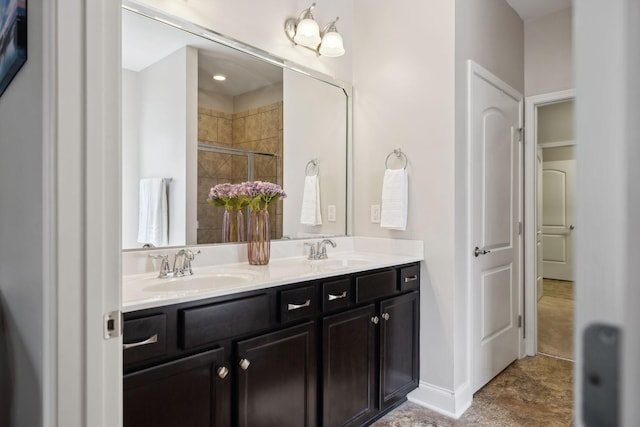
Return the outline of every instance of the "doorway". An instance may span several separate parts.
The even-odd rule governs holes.
[[[565,359],[573,360],[574,274],[574,230],[575,170],[576,162],[573,123],[574,102],[572,99],[538,107],[536,124],[537,148],[538,157],[537,162],[537,205],[538,219],[537,224],[538,246],[537,279],[542,286],[537,286],[537,310],[538,324],[537,335],[538,341],[537,352]]]
[[[538,352],[565,359],[573,360],[573,331],[575,282],[573,275],[574,196],[575,180],[575,146],[573,128],[574,91],[565,91],[526,98],[526,141],[531,142],[525,145],[525,201],[525,238],[525,296],[526,354],[535,356]]]

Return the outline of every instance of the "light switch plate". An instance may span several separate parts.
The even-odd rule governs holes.
[[[371,209],[370,213],[371,219],[371,223],[380,223],[380,205],[371,205]]]
[[[336,220],[336,205],[328,205],[327,210],[327,218],[329,222],[335,222]]]

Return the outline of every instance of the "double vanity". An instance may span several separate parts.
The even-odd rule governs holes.
[[[203,247],[193,262],[193,275],[173,278],[158,278],[158,262],[148,255],[167,254],[170,250],[152,252],[136,251],[123,253],[124,365],[124,426],[356,426],[368,424],[404,400],[418,382],[418,354],[420,262],[422,258],[422,242],[346,237],[338,237],[336,249],[329,248],[327,259],[307,259],[303,240],[273,242],[271,262],[266,266],[252,266],[233,258],[234,247],[240,252],[244,245],[225,246],[224,256],[218,246]]]

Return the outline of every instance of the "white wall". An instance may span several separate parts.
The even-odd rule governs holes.
[[[347,81],[351,81],[351,63],[353,50],[351,46],[351,23],[353,19],[353,2],[340,0],[322,0],[313,11],[315,19],[321,27],[333,20],[336,16],[340,17],[337,27],[344,40],[346,54],[338,58],[317,57],[314,53],[299,47],[293,47],[284,34],[284,23],[287,18],[298,16],[301,11],[309,7],[311,2],[304,0],[263,0],[259,1],[247,0],[192,0],[186,1],[164,0],[143,0],[144,3],[203,26],[281,57]]]
[[[188,174],[193,168],[188,168],[188,155],[194,148],[193,136],[189,139],[188,134],[194,120],[193,112],[197,107],[197,87],[191,96],[188,86],[195,73],[198,67],[190,63],[197,60],[196,50],[186,47],[179,50],[141,71],[138,77],[141,109],[139,115],[139,138],[140,144],[139,167],[140,178],[157,177],[172,178],[169,188],[169,245],[181,245],[188,244],[187,235],[187,189],[191,188],[188,182]],[[185,120],[174,120],[174,117],[183,117]],[[194,101],[196,106],[190,106]]]
[[[136,248],[142,246],[137,241],[139,200],[138,200],[140,173],[140,139],[139,126],[140,98],[138,78],[138,72],[122,69],[122,84],[122,191],[122,248]]]
[[[282,82],[275,84],[266,86],[243,94],[238,95],[233,98],[234,110],[235,113],[249,110],[283,101],[283,83]]]
[[[539,18],[530,19],[525,22],[525,96],[542,94],[574,88],[573,29],[573,11],[571,7]]]
[[[346,121],[346,96],[343,90],[337,87],[330,87],[325,83],[294,71],[284,70],[283,109],[283,120],[288,124],[283,131],[283,186],[288,195],[283,204],[283,234],[292,237],[311,235],[344,235],[346,228],[346,190],[345,186],[347,169],[345,137]],[[308,162],[316,158],[319,168],[320,197],[322,225],[312,226],[300,224],[301,209],[306,167]],[[327,205],[336,205],[336,222],[328,222]],[[309,114],[309,105],[313,105],[313,113]],[[310,168],[310,173],[314,172],[316,168]]]
[[[393,2],[356,0],[354,4],[353,53],[354,117],[354,194],[354,235],[416,239],[423,239],[425,259],[422,269],[421,298],[421,347],[420,380],[448,390],[453,389],[454,228],[454,2],[426,2],[405,0]],[[370,222],[370,204],[380,204],[382,181],[387,153],[398,147],[408,156],[409,206],[407,231],[387,231]]]
[[[575,137],[574,134],[574,100],[557,103],[538,107],[537,112],[537,142],[542,143],[568,141],[573,141]]]
[[[50,309],[45,303],[51,278],[47,277],[48,267],[49,222],[52,218],[53,202],[56,195],[51,193],[53,186],[49,178],[48,155],[54,149],[46,144],[49,140],[47,125],[50,111],[47,103],[51,98],[51,86],[45,85],[48,80],[45,68],[49,71],[48,54],[44,48],[52,35],[45,17],[49,7],[40,2],[28,2],[28,59],[0,99],[0,306],[4,314],[7,338],[13,365],[13,402],[11,413],[3,412],[0,416],[0,425],[10,417],[12,426],[36,426],[42,424],[44,407],[43,393],[49,382],[45,366],[48,353],[44,343],[48,337],[44,328],[49,321]],[[8,411],[9,396],[2,396],[1,409]]]
[[[470,379],[468,364],[471,349],[468,344],[468,317],[471,313],[472,307],[468,297],[470,283],[471,247],[469,223],[471,214],[468,202],[469,192],[469,150],[467,134],[468,76],[468,60],[472,60],[495,75],[522,94],[524,90],[524,37],[523,22],[514,10],[503,0],[456,0],[456,15],[455,74],[456,78],[455,161],[455,235],[451,237],[455,242],[455,280],[453,309],[454,313],[454,337],[455,357],[454,388],[461,396],[463,406],[467,404],[464,400],[471,397],[468,390]]]

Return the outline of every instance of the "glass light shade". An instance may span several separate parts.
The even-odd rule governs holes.
[[[298,24],[296,28],[296,33],[294,37],[294,41],[298,44],[304,46],[310,47],[314,49],[320,44],[321,40],[319,31],[319,27],[315,20],[307,18],[301,20]]]
[[[326,33],[322,39],[322,42],[320,46],[319,53],[324,56],[331,57],[337,57],[342,56],[345,52],[343,45],[343,41],[342,37],[339,33],[334,31],[331,31]]]

